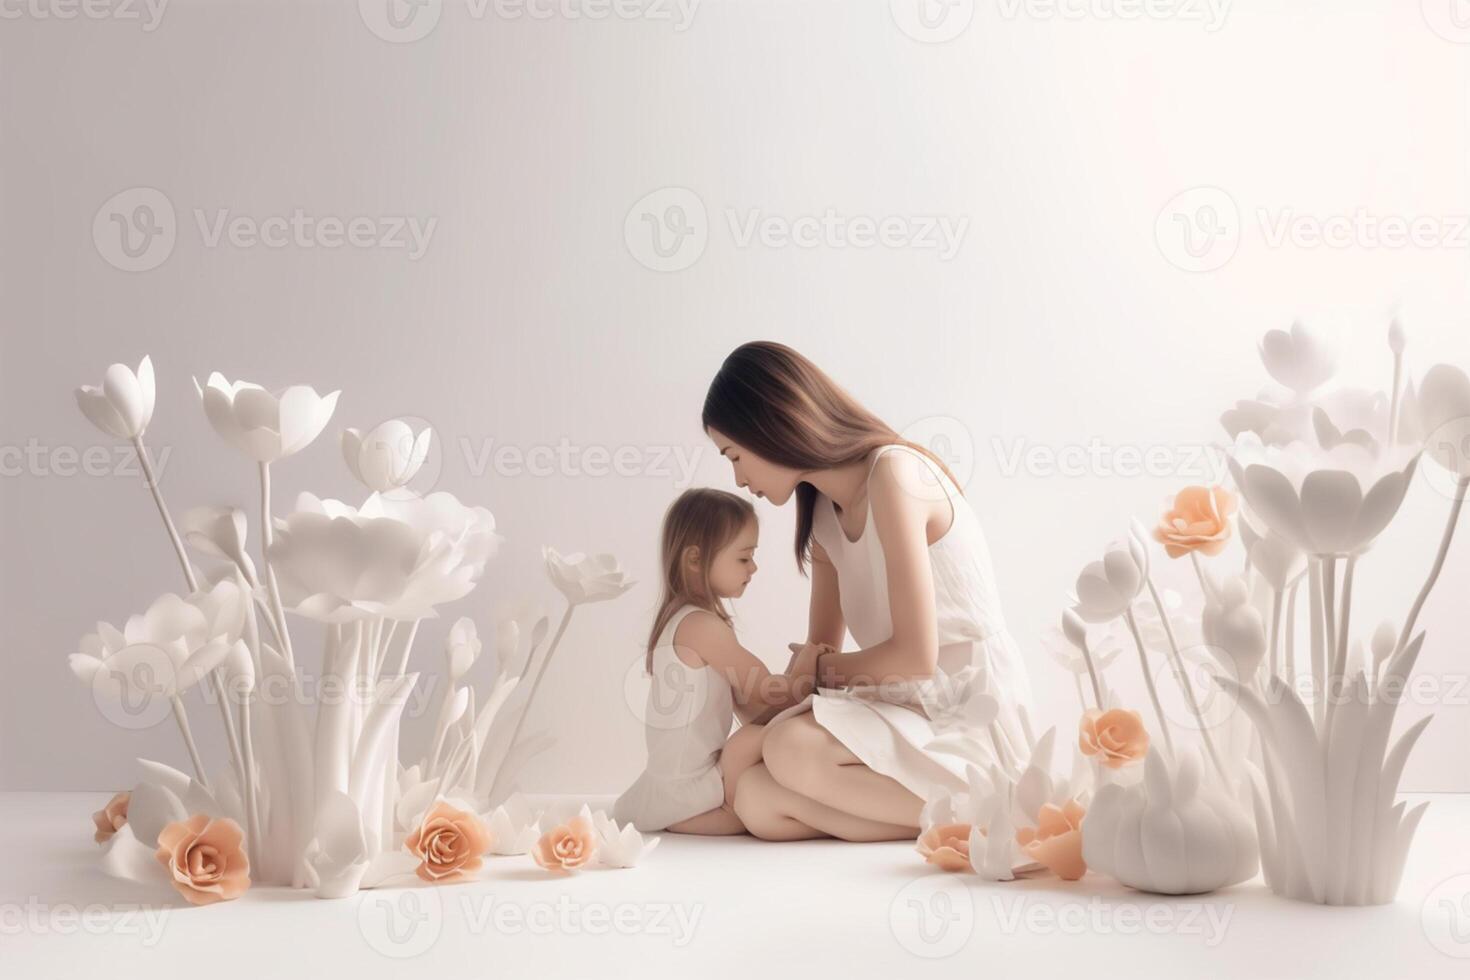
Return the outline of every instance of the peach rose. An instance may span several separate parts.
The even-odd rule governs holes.
[[[541,867],[554,871],[567,871],[581,867],[591,860],[596,850],[596,838],[592,824],[585,817],[579,816],[546,832],[539,838],[531,852],[534,859]]]
[[[1094,709],[1084,713],[1080,726],[1079,745],[1082,752],[1088,756],[1101,755],[1101,762],[1109,768],[1118,769],[1129,763],[1142,759],[1147,753],[1149,737],[1139,714],[1129,710],[1115,708],[1100,712]]]
[[[126,824],[130,797],[130,792],[117,792],[104,807],[93,814],[95,828],[94,841],[99,844],[104,843]]]
[[[1169,557],[1176,558],[1197,551],[1209,556],[1216,556],[1225,548],[1231,533],[1230,516],[1236,509],[1236,499],[1230,491],[1221,486],[1213,487],[1191,486],[1183,489],[1177,494],[1172,508],[1164,514],[1154,532],[1154,537],[1163,544]]]
[[[971,870],[969,840],[971,828],[968,824],[958,823],[932,827],[918,838],[916,848],[926,861],[950,872]]]
[[[488,830],[476,815],[453,807],[439,800],[424,818],[420,826],[405,842],[407,849],[422,860],[416,871],[421,880],[432,883],[459,880],[482,868],[482,858],[491,848],[492,838]]]
[[[1082,840],[1081,823],[1086,810],[1073,799],[1060,808],[1050,803],[1042,805],[1038,815],[1036,828],[1022,828],[1016,835],[1017,842],[1026,854],[1065,880],[1071,881],[1079,879],[1086,873],[1087,868],[1082,856]]]
[[[157,860],[169,871],[175,889],[192,905],[205,905],[236,898],[250,886],[248,859],[242,847],[243,833],[237,822],[227,818],[211,818],[205,814],[197,814],[184,821],[176,821],[165,826],[158,836]]]

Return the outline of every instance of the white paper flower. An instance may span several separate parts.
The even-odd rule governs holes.
[[[487,823],[492,839],[491,852],[498,855],[521,855],[529,852],[539,837],[541,832],[538,822],[541,815],[540,811],[533,811],[519,794],[515,794],[493,810],[489,816]]]
[[[242,381],[230,382],[217,372],[210,375],[206,385],[202,386],[195,380],[206,414],[217,433],[235,448],[259,462],[269,463],[296,453],[310,444],[320,433],[332,416],[340,391],[321,396],[310,386],[291,386],[275,394],[257,385]]]
[[[1105,623],[1123,615],[1143,588],[1148,570],[1147,550],[1136,531],[1123,542],[1110,545],[1101,561],[1092,562],[1083,569],[1076,582],[1077,603],[1074,607],[1076,613],[1086,622]]]
[[[1343,443],[1326,452],[1298,443],[1285,447],[1267,447],[1249,433],[1238,439],[1228,461],[1234,478],[1250,508],[1264,525],[1310,555],[1354,554],[1368,547],[1399,510],[1417,463],[1419,454],[1400,451],[1377,455],[1356,444]]]
[[[599,810],[592,814],[593,826],[598,838],[597,859],[603,865],[614,868],[634,868],[641,859],[658,845],[660,838],[656,837],[646,839],[631,823],[621,827],[603,811]]]
[[[278,576],[284,601],[296,612],[319,621],[340,623],[367,617],[407,620],[432,617],[436,606],[462,598],[475,586],[498,542],[492,514],[484,508],[464,506],[449,493],[436,493],[427,498],[391,500],[373,494],[360,510],[343,503],[302,494],[296,511],[277,524],[279,532],[269,554]]]
[[[184,513],[179,526],[180,533],[187,544],[203,554],[228,561],[240,567],[249,576],[254,577],[254,565],[247,551],[247,518],[242,509],[223,506],[205,505],[192,508]]]
[[[446,650],[449,666],[449,677],[451,684],[455,683],[467,673],[479,656],[482,648],[475,623],[467,617],[462,617],[454,623],[449,632],[446,642]]]
[[[1260,356],[1267,370],[1275,380],[1301,394],[1305,394],[1320,386],[1333,376],[1336,366],[1334,353],[1329,345],[1313,331],[1299,322],[1293,324],[1290,331],[1271,330],[1263,338],[1259,347]]]
[[[1111,784],[1100,787],[1082,823],[1083,857],[1088,867],[1142,891],[1166,894],[1192,894],[1208,892],[1253,878],[1258,868],[1258,846],[1248,815],[1224,791],[1202,782],[1202,767],[1196,754],[1185,754],[1174,772],[1159,750],[1151,748],[1145,761],[1144,780],[1129,786]]]
[[[411,481],[427,457],[433,430],[427,427],[416,436],[405,422],[394,419],[382,423],[365,434],[354,428],[345,429],[342,434],[342,449],[349,469],[357,479],[371,490],[382,493],[399,488]]]
[[[1263,618],[1250,602],[1249,591],[1244,581],[1237,577],[1228,577],[1206,600],[1202,620],[1202,626],[1205,642],[1217,656],[1224,654],[1230,662],[1223,665],[1232,668],[1234,676],[1249,684],[1267,652],[1267,637]]]
[[[318,803],[315,825],[315,835],[304,856],[317,878],[316,894],[317,898],[334,899],[347,897],[356,894],[370,863],[369,851],[358,807],[347,794],[331,789]]]
[[[611,554],[587,555],[578,552],[563,557],[554,548],[544,547],[543,552],[548,574],[554,584],[566,597],[570,604],[600,601],[614,598],[624,593],[636,583],[620,567],[616,558]]]
[[[1470,433],[1470,378],[1458,367],[1441,364],[1431,368],[1424,377],[1417,393],[1417,407],[1419,427],[1425,442],[1424,449],[1437,463],[1461,477],[1470,476],[1470,445],[1466,442]]]
[[[144,356],[136,372],[122,364],[113,364],[105,371],[102,386],[84,386],[77,388],[75,393],[78,404],[84,415],[100,430],[119,439],[131,440],[141,436],[151,420],[155,403],[155,380],[150,357]]]
[[[1246,548],[1252,567],[1258,570],[1274,590],[1283,590],[1305,570],[1306,560],[1301,550],[1286,538],[1269,530],[1264,533],[1257,532],[1250,519],[1246,517],[1238,523],[1242,543]]]

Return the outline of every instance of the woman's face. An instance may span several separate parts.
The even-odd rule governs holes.
[[[721,454],[730,461],[737,485],[760,498],[769,500],[776,505],[785,505],[801,481],[800,471],[775,464],[740,446],[717,430],[710,428],[707,433]]]

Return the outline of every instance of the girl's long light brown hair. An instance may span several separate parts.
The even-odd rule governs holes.
[[[731,618],[723,603],[710,588],[709,570],[715,555],[738,535],[748,522],[756,520],[755,510],[750,502],[732,493],[710,488],[693,488],[683,492],[666,511],[661,534],[660,563],[663,582],[662,598],[650,632],[646,654],[646,669],[652,673],[652,656],[663,631],[677,610],[688,603],[714,613],[728,624]],[[698,548],[699,570],[692,573],[685,558],[690,546]]]
[[[786,345],[768,340],[743,344],[728,355],[708,389],[702,415],[704,429],[716,429],[746,449],[775,464],[803,471],[827,469],[860,461],[880,446],[896,444],[906,445],[928,456],[959,486],[946,465],[926,447],[901,438],[892,428],[871,413],[806,357]],[[803,481],[796,486],[797,512],[795,551],[799,570],[805,575],[809,555],[817,488]]]

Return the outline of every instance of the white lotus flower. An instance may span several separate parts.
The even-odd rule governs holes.
[[[1437,463],[1461,477],[1470,477],[1470,445],[1466,442],[1470,433],[1470,378],[1458,367],[1442,364],[1433,366],[1424,376],[1417,393],[1418,425],[1425,443],[1424,449]]]
[[[427,458],[433,429],[426,428],[416,436],[405,422],[394,419],[382,423],[365,434],[354,428],[345,429],[342,434],[342,447],[346,463],[356,479],[373,491],[384,493],[401,487],[410,482]]]
[[[340,391],[321,396],[310,386],[292,386],[275,393],[247,381],[228,382],[219,372],[213,372],[203,387],[195,380],[206,414],[217,433],[235,448],[261,463],[269,463],[294,454],[309,445],[320,433],[332,416]]]
[[[1281,330],[1270,330],[1263,338],[1258,349],[1266,369],[1277,382],[1303,395],[1320,386],[1332,377],[1336,369],[1335,356],[1331,348],[1319,335],[1298,322],[1293,324],[1289,333]]]
[[[1227,462],[1250,509],[1267,527],[1310,555],[1352,554],[1368,548],[1401,506],[1418,460],[1418,454],[1398,451],[1377,455],[1356,444],[1344,442],[1325,452],[1297,443],[1287,447],[1266,447],[1252,434],[1241,435]]]
[[[498,855],[521,855],[529,852],[539,837],[541,832],[538,822],[542,812],[532,810],[519,794],[515,794],[494,809],[488,817],[487,824],[492,839],[491,852]]]
[[[180,522],[179,530],[185,542],[203,554],[228,561],[240,567],[248,577],[254,578],[254,566],[247,550],[247,517],[241,508],[205,505],[192,508],[185,512]]]
[[[155,404],[155,379],[150,357],[144,356],[136,372],[122,364],[113,364],[105,371],[102,386],[83,386],[76,389],[75,394],[77,402],[84,415],[100,430],[119,439],[131,440],[141,436],[151,420]]]
[[[600,601],[614,598],[624,593],[636,583],[621,568],[616,558],[611,554],[587,555],[578,552],[563,557],[554,548],[544,547],[543,554],[548,574],[554,584],[566,597],[571,604]]]
[[[621,827],[603,811],[599,810],[591,815],[594,828],[598,838],[597,859],[603,865],[614,868],[634,868],[642,858],[657,846],[661,838],[653,837],[646,839],[631,823]]]
[[[1233,675],[1247,683],[1254,677],[1267,651],[1266,627],[1260,613],[1250,602],[1249,591],[1244,581],[1238,577],[1229,577],[1205,599],[1202,626],[1205,642],[1217,656],[1222,652],[1229,657]]]
[[[1123,615],[1143,588],[1148,571],[1147,549],[1136,533],[1131,533],[1126,542],[1110,544],[1101,561],[1092,562],[1083,569],[1076,582],[1077,602],[1073,608],[1085,622],[1104,623]]]
[[[375,494],[358,510],[342,502],[301,494],[296,512],[277,524],[279,532],[268,553],[279,578],[283,599],[296,613],[321,621],[338,623],[369,617],[409,620],[435,616],[435,606],[462,598],[475,586],[500,538],[494,532],[494,518],[487,509],[462,505],[453,495],[440,492],[421,499],[390,500]]]

